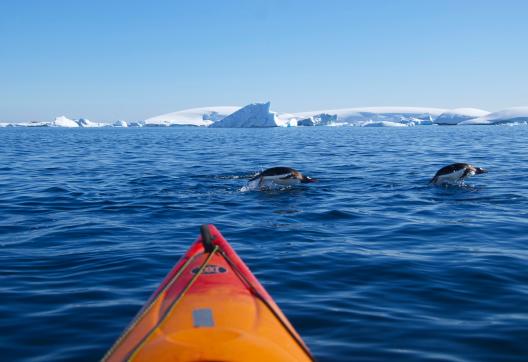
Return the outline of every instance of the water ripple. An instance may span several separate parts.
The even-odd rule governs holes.
[[[353,360],[370,361],[525,361],[528,354],[528,254],[527,127],[420,127],[405,129],[317,128],[240,130],[208,129],[0,129],[0,249],[0,300],[0,327],[4,332],[0,345],[5,360],[97,360],[101,357],[196,236],[201,223],[215,223],[270,292],[321,361]],[[291,165],[320,181],[314,185],[265,191],[241,192],[250,177],[268,166]],[[491,173],[469,179],[463,187],[430,187],[427,182],[440,166],[457,161],[471,162],[489,169]],[[470,139],[488,140],[471,144]]]

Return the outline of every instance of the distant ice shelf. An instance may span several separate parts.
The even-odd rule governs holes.
[[[348,126],[363,127],[404,127],[442,125],[493,125],[500,124],[515,125],[528,124],[528,107],[520,107],[510,108],[491,113],[484,110],[473,108],[462,108],[450,109],[419,107],[369,107],[337,109],[292,113],[280,113],[272,111],[270,102],[254,103],[242,107],[238,106],[222,106],[195,108],[154,116],[141,121],[132,121],[128,122],[121,120],[110,122],[94,122],[84,118],[73,119],[63,116],[58,117],[52,121],[46,121],[11,123],[6,122],[0,123],[0,127],[47,127],[80,128],[114,127],[118,128],[133,127],[175,127],[186,126],[220,128],[255,128],[288,127]]]
[[[146,119],[143,123],[144,126],[154,127],[173,126],[200,126],[205,127],[221,120],[227,116],[239,110],[242,107],[232,106],[219,106],[217,107],[210,107],[196,108],[169,113],[153,117]]]
[[[482,125],[505,124],[528,124],[528,107],[514,107],[510,108],[496,112],[490,113],[486,115],[461,122],[460,125]]]

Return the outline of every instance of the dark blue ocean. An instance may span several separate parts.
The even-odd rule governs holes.
[[[2,361],[94,361],[101,358],[182,254],[197,237],[200,223],[215,223],[281,307],[319,361],[528,361],[528,127],[483,126],[449,127],[369,128],[213,129],[188,128],[138,129],[0,129],[0,357]],[[320,182],[285,190],[241,192],[247,178],[268,166],[291,165]],[[453,162],[468,162],[488,169],[490,173],[469,178],[464,187],[428,187],[428,182],[438,168]]]

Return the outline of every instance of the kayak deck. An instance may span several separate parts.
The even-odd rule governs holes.
[[[202,234],[167,276],[131,324],[103,359],[107,361],[121,361],[126,360],[149,361],[313,361],[305,344],[275,303],[216,228],[212,225],[202,226]]]

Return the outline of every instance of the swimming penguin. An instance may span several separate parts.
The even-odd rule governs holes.
[[[249,180],[250,183],[258,181],[258,186],[259,188],[267,186],[270,186],[270,184],[276,184],[284,186],[290,186],[302,183],[309,183],[316,182],[317,180],[304,175],[300,172],[292,168],[288,167],[274,167],[265,170],[255,176]]]
[[[455,163],[444,167],[437,171],[436,175],[431,179],[430,183],[437,185],[448,184],[455,184],[461,182],[466,178],[478,174],[486,173],[488,172],[485,168],[476,167],[466,163]]]

